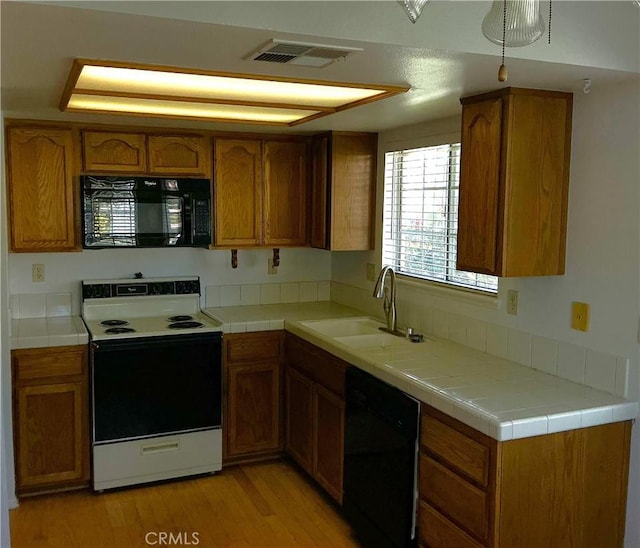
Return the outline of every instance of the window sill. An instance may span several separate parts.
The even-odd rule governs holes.
[[[401,275],[397,275],[397,281],[398,285],[410,287],[431,295],[435,297],[447,298],[455,300],[466,304],[470,304],[484,308],[497,310],[499,306],[498,294],[489,293],[461,288],[449,287],[438,283],[425,280],[419,280]]]

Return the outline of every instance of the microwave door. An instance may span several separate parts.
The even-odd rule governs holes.
[[[183,223],[184,215],[184,200],[182,196],[129,190],[101,190],[85,195],[84,213],[85,247],[103,248],[108,247],[159,247],[184,245],[185,240]]]
[[[181,196],[153,193],[138,193],[136,208],[136,246],[142,247],[177,246],[184,245],[184,229],[183,225],[184,213],[184,201]]]
[[[85,247],[129,247],[136,246],[136,204],[134,191],[127,191],[99,190],[90,193],[86,193],[84,199],[84,222],[85,236],[84,241]]]

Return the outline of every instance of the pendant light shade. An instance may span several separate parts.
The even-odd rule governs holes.
[[[424,7],[429,0],[398,0],[398,3],[403,6],[408,16],[412,23],[415,23],[421,14]]]
[[[482,23],[482,32],[487,39],[496,44],[503,45],[503,37],[505,47],[519,47],[531,44],[540,38],[545,31],[545,24],[540,11],[540,0],[502,0],[494,0],[490,9]]]

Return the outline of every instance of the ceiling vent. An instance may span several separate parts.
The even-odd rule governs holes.
[[[351,53],[364,51],[362,48],[305,43],[282,40],[276,39],[272,39],[257,50],[255,50],[246,57],[245,60],[261,61],[275,63],[296,65],[321,68],[326,66],[337,60],[342,60]]]

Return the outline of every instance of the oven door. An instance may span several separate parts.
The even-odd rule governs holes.
[[[94,445],[174,433],[221,428],[222,375],[221,368],[221,333],[207,333],[91,342],[91,363],[93,438]]]

